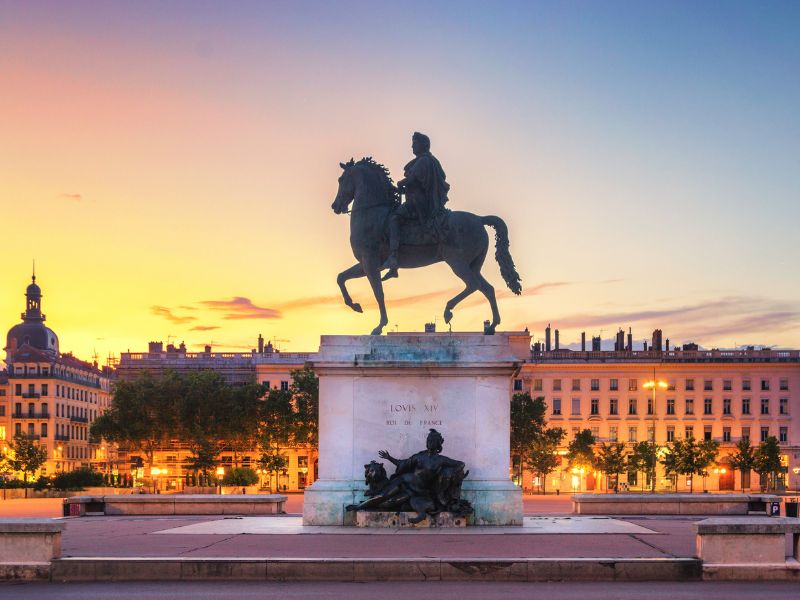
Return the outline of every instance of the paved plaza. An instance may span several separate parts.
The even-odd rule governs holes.
[[[339,598],[350,600],[482,600],[498,598],[505,600],[695,600],[748,600],[754,598],[761,600],[788,600],[797,597],[797,584],[792,582],[723,583],[717,582],[636,582],[626,583],[610,582],[544,583],[464,582],[318,583],[234,582],[124,582],[102,583],[0,583],[0,598],[24,600],[39,600],[46,597],[56,597],[60,600],[195,600],[200,597],[206,600],[329,600]]]

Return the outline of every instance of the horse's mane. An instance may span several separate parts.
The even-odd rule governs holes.
[[[349,162],[344,165],[348,168],[355,166],[362,166],[374,171],[378,174],[381,182],[384,186],[391,202],[399,203],[400,199],[397,188],[394,184],[388,169],[382,164],[377,162],[370,156],[361,158],[359,161],[355,161],[351,158]]]

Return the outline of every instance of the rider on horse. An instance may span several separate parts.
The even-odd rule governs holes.
[[[439,162],[430,152],[430,137],[416,131],[412,137],[412,148],[415,158],[404,167],[404,178],[396,183],[398,190],[406,195],[406,202],[390,215],[388,223],[389,247],[389,256],[382,268],[389,269],[383,280],[398,277],[398,267],[397,256],[400,243],[399,234],[399,226],[401,221],[417,220],[423,229],[430,229],[437,239],[442,233],[437,226],[437,220],[443,212],[450,186],[445,180],[446,176]]]

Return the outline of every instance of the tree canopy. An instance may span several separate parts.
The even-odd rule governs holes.
[[[574,439],[569,443],[566,456],[570,466],[574,468],[583,469],[589,469],[593,468],[595,460],[594,451],[595,438],[589,429],[584,429],[576,434]]]
[[[762,476],[767,476],[767,490],[775,490],[777,486],[777,476],[782,467],[780,456],[781,452],[778,440],[775,436],[768,436],[759,446],[755,452],[754,461],[754,470]]]
[[[619,475],[625,470],[627,462],[626,459],[627,452],[625,443],[621,442],[607,444],[603,442],[599,447],[596,459],[596,466],[601,472],[606,473],[607,481],[613,481],[615,494],[619,490]]]

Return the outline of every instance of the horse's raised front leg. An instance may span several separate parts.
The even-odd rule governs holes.
[[[376,254],[376,257],[364,263],[364,270],[371,286],[380,311],[380,321],[377,327],[375,327],[371,333],[373,335],[380,335],[383,329],[388,323],[388,318],[385,306],[384,295],[380,274],[380,265],[379,258]]]
[[[363,312],[361,305],[353,302],[345,284],[348,280],[357,278],[364,277],[365,273],[360,263],[351,267],[340,273],[337,277],[337,282],[340,288],[344,301],[344,303],[356,312],[361,313]]]

